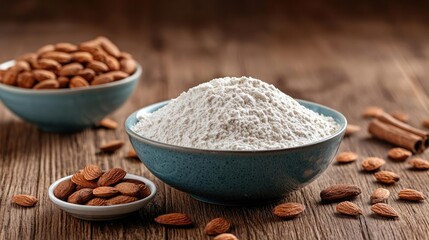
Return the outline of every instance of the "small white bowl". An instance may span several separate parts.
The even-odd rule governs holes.
[[[59,179],[50,186],[48,191],[48,195],[51,201],[60,208],[70,214],[74,217],[85,220],[98,221],[110,220],[117,219],[124,217],[129,214],[138,210],[148,203],[155,196],[157,189],[154,183],[148,179],[143,177],[131,174],[128,174],[124,177],[127,179],[133,179],[141,181],[145,183],[147,187],[149,187],[151,194],[147,197],[131,203],[115,205],[111,206],[89,206],[69,203],[62,200],[54,196],[54,190],[60,182],[70,179],[72,175]]]

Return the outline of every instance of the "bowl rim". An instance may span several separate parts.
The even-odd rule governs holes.
[[[48,191],[48,196],[51,201],[56,205],[62,207],[66,207],[70,209],[81,211],[92,210],[109,210],[116,209],[124,207],[124,208],[132,206],[136,206],[144,202],[149,201],[154,197],[157,192],[157,188],[155,184],[150,180],[144,177],[128,173],[124,178],[129,178],[139,180],[145,183],[149,187],[151,191],[150,195],[142,199],[140,199],[134,202],[109,206],[91,206],[75,204],[67,202],[57,198],[54,194],[54,190],[58,185],[60,183],[65,180],[71,179],[72,175],[61,178],[57,180],[49,186]]]
[[[210,154],[244,155],[263,154],[269,154],[278,153],[286,151],[291,151],[314,146],[333,139],[339,136],[343,137],[348,123],[346,117],[340,112],[336,110],[326,106],[320,104],[305,100],[299,99],[294,99],[300,103],[303,103],[315,106],[329,111],[337,115],[344,124],[344,125],[336,121],[340,126],[335,133],[327,137],[306,144],[293,147],[276,149],[260,150],[215,150],[205,149],[186,147],[164,143],[147,138],[140,135],[135,132],[131,127],[129,123],[134,119],[132,118],[137,118],[138,113],[144,109],[149,108],[160,106],[164,106],[171,100],[167,100],[155,103],[142,108],[134,112],[127,117],[125,123],[125,129],[130,138],[135,138],[146,143],[156,147],[164,148],[164,149],[177,151],[189,153]]]
[[[108,83],[93,86],[82,88],[74,88],[52,89],[38,90],[22,88],[14,86],[7,85],[0,82],[0,88],[7,91],[17,93],[22,93],[34,95],[42,95],[64,93],[72,93],[89,91],[99,89],[107,88],[128,83],[133,81],[138,80],[142,73],[142,68],[140,64],[136,62],[137,68],[135,72],[127,77],[123,79],[116,81]],[[0,64],[0,70],[4,70],[12,65],[17,61],[13,60],[9,60]]]

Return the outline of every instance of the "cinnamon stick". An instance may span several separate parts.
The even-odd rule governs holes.
[[[378,119],[383,122],[388,123],[406,131],[412,133],[421,137],[423,142],[421,151],[429,147],[429,132],[416,128],[405,123],[400,121],[387,113],[383,113],[377,116],[377,120]]]
[[[415,153],[422,152],[424,150],[423,143],[423,137],[414,133],[401,128],[394,124],[391,124],[385,121],[382,121],[378,118],[371,121],[368,127],[368,130],[370,134],[377,138],[407,149]]]

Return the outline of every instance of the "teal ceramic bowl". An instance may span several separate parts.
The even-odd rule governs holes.
[[[280,199],[286,194],[299,189],[313,181],[327,169],[334,157],[342,140],[347,124],[346,118],[340,113],[327,107],[307,101],[299,100],[299,103],[312,110],[335,119],[340,127],[332,136],[319,141],[297,147],[275,150],[253,151],[226,151],[195,149],[171,145],[154,141],[143,137],[134,132],[132,128],[138,121],[136,116],[144,112],[153,112],[167,104],[167,101],[148,106],[130,115],[125,122],[126,130],[139,157],[149,170],[162,181],[175,188],[190,194],[195,198],[204,202],[223,205],[257,205],[275,201]]]
[[[85,128],[93,126],[106,116],[118,109],[128,98],[137,84],[141,76],[142,70],[139,65],[136,72],[130,76],[122,80],[86,88],[71,89],[39,90],[26,89],[0,84],[0,99],[6,107],[22,119],[28,122],[37,125],[41,130],[52,132],[72,132],[82,130]],[[14,64],[14,61],[9,61],[0,65],[0,69],[5,69]]]

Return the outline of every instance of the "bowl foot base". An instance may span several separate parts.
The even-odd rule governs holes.
[[[231,200],[219,199],[209,198],[197,195],[195,195],[191,194],[191,197],[197,200],[202,202],[216,205],[229,206],[239,207],[250,206],[256,206],[265,205],[277,202],[283,199],[283,197],[274,198],[268,199],[261,199],[255,200],[257,199],[239,200]]]

